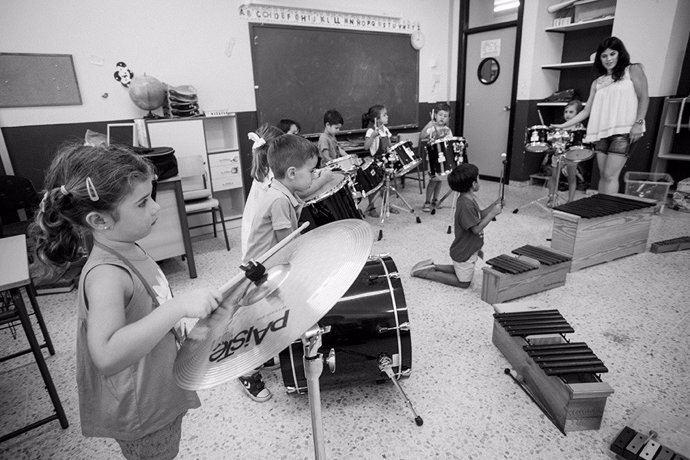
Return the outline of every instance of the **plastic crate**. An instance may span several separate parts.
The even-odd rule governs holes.
[[[674,182],[671,176],[667,173],[635,172],[630,171],[625,173],[624,177],[625,187],[625,194],[643,198],[656,200],[658,204],[656,208],[657,213],[663,211],[670,187]]]

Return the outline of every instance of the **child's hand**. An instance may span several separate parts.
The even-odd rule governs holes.
[[[491,206],[490,214],[494,217],[498,215],[502,212],[503,207],[500,199],[497,199]]]
[[[194,318],[204,318],[217,308],[222,299],[221,293],[215,289],[204,288],[188,292],[175,297],[174,301],[180,305],[184,317]]]

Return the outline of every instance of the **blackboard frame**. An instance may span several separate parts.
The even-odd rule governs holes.
[[[82,101],[73,61],[72,54],[10,53],[0,53],[0,108],[81,105]]]
[[[361,115],[373,104],[384,104],[391,113],[391,128],[417,128],[419,121],[419,52],[411,47],[409,34],[365,31],[358,30],[252,23],[249,28],[255,87],[258,123],[277,124],[281,118],[291,118],[301,123],[303,136],[323,132],[323,113],[330,108],[341,112],[345,121],[342,132],[359,132],[361,128]],[[298,53],[285,51],[291,39],[303,46]],[[267,32],[273,35],[273,41],[266,42]],[[335,42],[343,47],[335,47]]]

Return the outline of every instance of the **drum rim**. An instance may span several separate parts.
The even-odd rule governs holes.
[[[422,164],[422,160],[421,159],[417,159],[413,161],[404,165],[400,170],[395,172],[396,177],[400,177],[410,172],[421,164]]]
[[[313,204],[320,201],[333,195],[343,188],[346,184],[349,179],[347,175],[343,175],[341,179],[337,184],[321,194],[318,194],[312,198],[307,199],[303,200],[305,206]]]
[[[394,144],[389,147],[389,151],[395,150],[400,146],[409,143],[412,147],[414,146],[411,140],[407,139],[409,140],[400,141]]]
[[[588,160],[594,157],[595,153],[594,149],[580,148],[569,148],[564,152],[564,156],[565,160],[571,163],[577,163]],[[578,153],[578,158],[569,158],[568,155],[569,152],[589,152],[586,157],[580,158]]]
[[[544,129],[548,130],[550,128],[546,125],[533,125],[529,127],[528,126],[527,130],[538,129]]]

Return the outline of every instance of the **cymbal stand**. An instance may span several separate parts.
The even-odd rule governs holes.
[[[423,419],[416,412],[411,402],[398,382],[394,372],[392,368],[392,360],[390,356],[384,353],[381,353],[378,358],[378,366],[380,371],[385,373],[388,377],[394,384],[402,396],[415,417],[414,419],[417,426],[423,426]]]
[[[564,150],[557,148],[555,154],[557,159],[556,170],[558,171],[557,178],[552,190],[549,190],[548,195],[532,201],[520,208],[516,208],[513,212],[515,214],[519,212],[519,210],[532,204],[536,204],[545,211],[550,212],[551,208],[559,206],[561,204],[565,203],[565,200],[562,200],[559,194],[559,185],[562,166],[562,161],[564,157]],[[547,204],[545,205],[540,202],[546,200]],[[552,181],[552,178],[548,179]]]
[[[326,459],[321,410],[319,378],[323,369],[323,355],[318,351],[322,344],[322,335],[326,333],[330,332],[330,325],[323,328],[316,324],[311,328],[305,332],[301,338],[303,345],[303,362],[308,392],[311,415],[313,435],[314,451],[316,460]]]
[[[414,209],[405,198],[401,196],[395,186],[391,184],[391,179],[395,180],[395,172],[393,168],[385,168],[384,183],[382,189],[382,200],[381,213],[380,228],[378,238],[378,240],[381,240],[383,236],[383,226],[387,217],[390,215],[390,207],[413,214],[415,213]],[[402,201],[405,207],[404,208],[391,202],[391,192],[394,192],[397,197]],[[421,223],[420,217],[416,215],[416,223]]]

